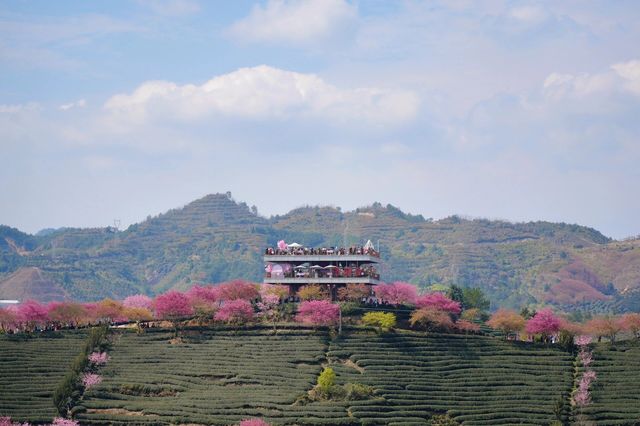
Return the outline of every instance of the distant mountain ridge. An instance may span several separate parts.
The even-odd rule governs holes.
[[[561,223],[538,222],[520,223],[451,217],[436,221],[405,213],[396,207],[377,203],[348,212],[332,207],[301,207],[286,214],[264,219],[245,203],[236,201],[228,193],[208,195],[185,206],[148,219],[123,231],[112,228],[67,228],[30,235],[6,226],[0,226],[0,299],[10,295],[47,301],[64,297],[87,300],[109,297],[121,298],[137,292],[153,294],[172,288],[185,289],[196,283],[221,281],[237,278],[261,281],[263,249],[281,239],[311,246],[349,245],[370,240],[380,245],[384,262],[382,276],[385,281],[406,280],[427,288],[435,284],[453,284],[482,287],[497,304],[515,307],[527,304],[552,303],[567,309],[624,310],[634,308],[640,299],[640,240],[613,241],[592,228]]]

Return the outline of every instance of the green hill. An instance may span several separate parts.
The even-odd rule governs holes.
[[[593,229],[576,225],[544,222],[516,223],[478,219],[472,220],[454,216],[437,221],[405,213],[393,206],[378,203],[349,212],[330,207],[303,207],[279,216],[264,218],[246,204],[237,202],[228,193],[210,195],[120,231],[110,228],[48,230],[37,235],[29,235],[5,226],[0,226],[0,297],[38,298],[44,300],[66,297],[89,301],[104,297],[122,297],[138,292],[153,294],[172,288],[185,289],[197,282],[219,282],[235,278],[261,280],[263,248],[281,239],[314,246],[332,246],[365,242],[368,238],[380,246],[384,263],[382,272],[384,281],[405,280],[426,287],[435,284],[452,284],[481,287],[496,304],[515,307],[533,303],[552,303],[568,310],[583,309],[604,311],[640,308],[640,241],[613,241]],[[39,280],[36,286],[29,277]]]

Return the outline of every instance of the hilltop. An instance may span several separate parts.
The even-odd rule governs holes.
[[[332,207],[301,207],[286,214],[267,218],[258,215],[256,208],[234,200],[229,193],[208,195],[185,206],[148,219],[123,231],[107,228],[48,230],[33,236],[6,226],[0,226],[0,298],[34,298],[44,301],[66,298],[93,300],[105,297],[121,298],[136,293],[156,294],[170,288],[185,289],[198,282],[219,282],[235,278],[261,281],[263,248],[281,239],[311,246],[349,245],[370,239],[380,246],[384,263],[382,273],[385,281],[404,280],[426,287],[438,284],[481,287],[497,305],[518,307],[525,304],[550,303],[567,310],[585,309],[602,311],[636,309],[640,306],[640,240],[613,241],[592,228],[561,223],[540,222],[516,223],[452,216],[438,221],[405,213],[395,206],[377,203],[348,212]]]

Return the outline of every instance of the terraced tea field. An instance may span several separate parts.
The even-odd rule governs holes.
[[[593,352],[593,362],[592,367],[596,371],[597,377],[592,390],[592,404],[583,410],[589,420],[596,421],[598,426],[603,425],[635,425],[640,424],[640,346],[639,342],[626,341],[617,343],[613,347],[607,344],[598,344]]]
[[[171,331],[151,329],[143,334],[119,331],[112,334],[111,359],[101,370],[102,383],[87,391],[74,412],[82,425],[161,425],[180,424],[203,425],[230,425],[251,417],[261,417],[275,425],[426,425],[434,414],[447,413],[461,425],[551,424],[556,418],[555,402],[563,394],[566,402],[573,382],[574,356],[558,349],[511,342],[488,336],[424,334],[400,330],[394,333],[380,334],[357,328],[347,328],[341,337],[333,339],[325,332],[300,327],[284,329],[273,335],[269,327],[239,330],[184,330],[182,340],[174,340]],[[65,333],[57,337],[0,337],[0,415],[10,415],[16,420],[39,422],[49,421],[55,414],[51,394],[83,344],[86,333]],[[640,417],[640,344],[620,341],[612,351],[610,345],[598,345],[594,351],[593,367],[598,375],[593,391],[593,404],[585,409],[585,414],[598,425],[634,425]],[[304,402],[304,397],[313,386],[324,365],[329,365],[336,371],[338,384],[359,383],[375,387],[374,395],[365,400],[349,401]],[[567,403],[563,413],[566,420],[569,413]]]
[[[37,422],[51,421],[57,414],[52,398],[55,390],[83,345],[87,334],[80,332],[67,332],[63,334],[51,334],[47,336],[32,337],[0,335],[0,416],[10,416],[24,421]]]
[[[422,335],[408,332],[378,336],[367,333],[354,333],[331,344],[329,356],[337,360],[348,360],[361,368],[360,372],[346,366],[337,368],[343,381],[358,381],[375,387],[382,398],[350,405],[349,411],[364,424],[425,424],[432,415],[446,412],[463,425],[548,424],[554,420],[553,404],[559,396],[571,390],[573,356],[559,350],[507,342],[489,337],[454,335]]]

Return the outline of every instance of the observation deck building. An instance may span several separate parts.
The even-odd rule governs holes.
[[[269,284],[285,285],[289,287],[289,296],[295,296],[300,288],[306,285],[319,285],[326,286],[333,300],[337,299],[337,290],[349,284],[364,284],[371,287],[380,283],[380,278],[378,266],[381,257],[369,240],[365,246],[355,246],[348,248],[307,248],[295,243],[287,245],[280,241],[278,248],[267,248],[264,255],[265,273],[263,282]]]

